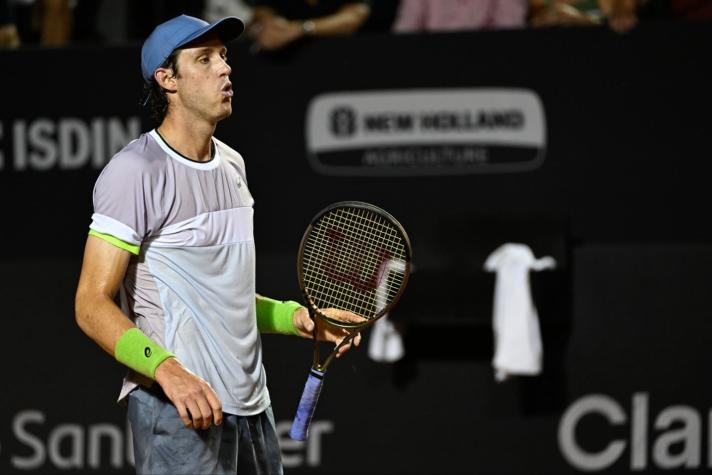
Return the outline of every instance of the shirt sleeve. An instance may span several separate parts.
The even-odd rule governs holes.
[[[502,28],[523,28],[526,24],[526,17],[528,10],[528,2],[525,0],[500,0],[494,4],[495,10],[492,20],[494,26]]]
[[[426,13],[425,8],[425,2],[422,0],[401,0],[399,6],[396,19],[392,27],[394,32],[399,33],[404,33],[419,32],[424,30],[425,23],[424,18]]]
[[[100,175],[94,187],[93,198],[94,211],[89,234],[103,239],[134,254],[138,254],[142,242],[154,231],[151,216],[155,215],[152,196],[153,189],[151,175],[142,168],[140,157],[116,156],[109,162]]]

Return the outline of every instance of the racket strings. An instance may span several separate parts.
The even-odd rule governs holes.
[[[398,294],[403,284],[407,254],[405,241],[401,233],[389,220],[365,208],[338,208],[323,216],[312,225],[312,229],[305,242],[302,263],[305,288],[318,308],[334,307],[345,309],[369,319],[378,315]]]
[[[400,247],[395,254],[404,255],[403,241],[391,225],[381,217],[372,213],[372,217],[366,215],[367,210],[359,209],[355,211],[339,209],[336,213],[326,218],[327,223],[336,227],[343,226],[353,235],[358,236],[360,242],[356,242],[358,249],[353,248],[354,240],[347,241],[351,255],[344,254],[347,259],[355,253],[366,251],[369,259],[369,264],[373,264],[369,271],[375,271],[380,262],[381,255],[376,253],[377,249],[390,251],[389,255],[393,251],[393,247]]]
[[[348,239],[340,249],[346,252],[339,253],[337,257],[336,266],[342,268],[353,263],[353,255],[363,255],[364,250],[377,248],[379,241],[390,241],[391,244],[397,244],[393,237],[394,229],[388,229],[390,237],[386,238],[383,232],[384,226],[382,222],[371,220],[368,224],[372,225],[376,223],[381,224],[380,228],[374,228],[376,235],[379,239],[369,239],[369,235],[368,231],[364,226],[363,220],[354,222],[352,218],[364,218],[365,210],[360,210],[356,213],[346,211],[345,213],[352,221],[344,221],[338,213],[324,219],[331,227],[328,229],[332,230],[339,225],[345,225],[351,233],[358,233],[362,239],[364,238],[369,247],[355,246],[352,240]],[[383,269],[378,268],[384,264],[382,254],[377,255],[372,252],[368,253],[369,261],[365,266],[365,272],[360,273],[373,276],[378,276],[377,272],[383,272]],[[335,298],[343,297],[343,292],[336,291]],[[382,290],[382,286],[378,286],[375,290]],[[364,300],[356,298],[362,305]],[[370,298],[367,303],[372,304]],[[382,296],[381,300],[387,300]],[[353,226],[355,222],[358,226]]]
[[[306,281],[309,294],[313,296],[318,308],[336,307],[345,309],[366,317],[367,318],[374,310],[373,308],[375,301],[364,296],[360,293],[356,293],[349,291],[345,285],[338,286],[334,284],[334,280],[323,274],[323,265],[318,264],[307,269]],[[344,262],[339,263],[334,261],[338,254],[326,254],[322,252],[317,252],[322,261],[326,261],[338,271],[339,267],[344,268]]]

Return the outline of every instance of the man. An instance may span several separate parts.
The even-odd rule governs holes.
[[[19,35],[14,21],[13,10],[10,0],[0,0],[0,49],[11,49],[19,47],[20,43]]]
[[[396,20],[393,25],[393,31],[400,33],[435,32],[513,28],[522,28],[526,26],[529,0],[401,0],[399,6]]]
[[[119,399],[128,402],[128,414],[134,438],[136,468],[139,473],[281,473],[282,468],[261,355],[260,331],[311,337],[315,325],[304,308],[293,302],[280,302],[255,295],[255,252],[252,229],[253,200],[247,187],[243,158],[213,136],[217,123],[231,115],[233,93],[225,43],[237,37],[244,29],[242,21],[232,16],[211,24],[184,14],[158,26],[143,44],[141,66],[149,94],[147,99],[158,115],[160,126],[127,145],[105,167],[95,185],[93,214],[76,299],[76,319],[82,330],[105,350],[129,368]],[[346,335],[341,329],[320,326],[316,332],[320,339],[336,343]],[[352,313],[329,310],[337,318],[354,319]],[[121,288],[121,310],[112,300]]]
[[[258,48],[268,51],[279,50],[306,36],[343,36],[355,33],[364,23],[370,15],[370,0],[257,0],[250,32]]]

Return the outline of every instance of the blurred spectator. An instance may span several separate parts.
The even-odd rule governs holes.
[[[19,36],[10,4],[10,0],[0,0],[0,49],[9,48],[16,48],[19,46],[20,42]]]
[[[552,26],[588,26],[599,25],[607,22],[611,29],[620,33],[627,32],[635,26],[638,20],[637,11],[639,4],[639,0],[531,0],[530,7],[530,24],[535,27]]]
[[[257,0],[252,24],[249,31],[259,49],[268,50],[278,50],[305,36],[328,36],[347,35],[355,33],[370,15],[370,1],[364,0]]]
[[[606,18],[610,28],[619,33],[623,33],[628,31],[635,27],[638,21],[637,10],[640,4],[640,0],[598,0],[602,5],[603,13]]]
[[[70,39],[73,25],[72,10],[69,0],[11,0],[12,8],[12,14],[14,15],[18,33],[23,44],[38,44],[42,46],[55,47],[68,45]]]
[[[677,18],[693,20],[712,20],[712,1],[708,0],[671,0],[673,12],[673,15]]]
[[[528,7],[528,0],[401,0],[393,30],[400,33],[487,29],[504,28],[518,28],[526,26],[526,19]]]
[[[73,23],[72,11],[70,7],[69,0],[40,0],[37,4],[38,9],[37,14],[41,33],[40,42],[41,46],[52,47],[57,47],[66,46],[69,42],[71,35]]]
[[[530,7],[530,24],[535,27],[560,26],[580,26],[597,25],[602,22],[603,16],[597,0],[531,0]]]

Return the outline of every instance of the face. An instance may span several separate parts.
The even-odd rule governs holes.
[[[187,48],[180,49],[177,60],[179,74],[173,78],[175,95],[172,106],[183,108],[190,115],[198,119],[202,119],[215,123],[231,115],[233,90],[229,77],[232,70],[227,62],[227,50],[223,42],[216,37],[209,37],[190,44]]]

